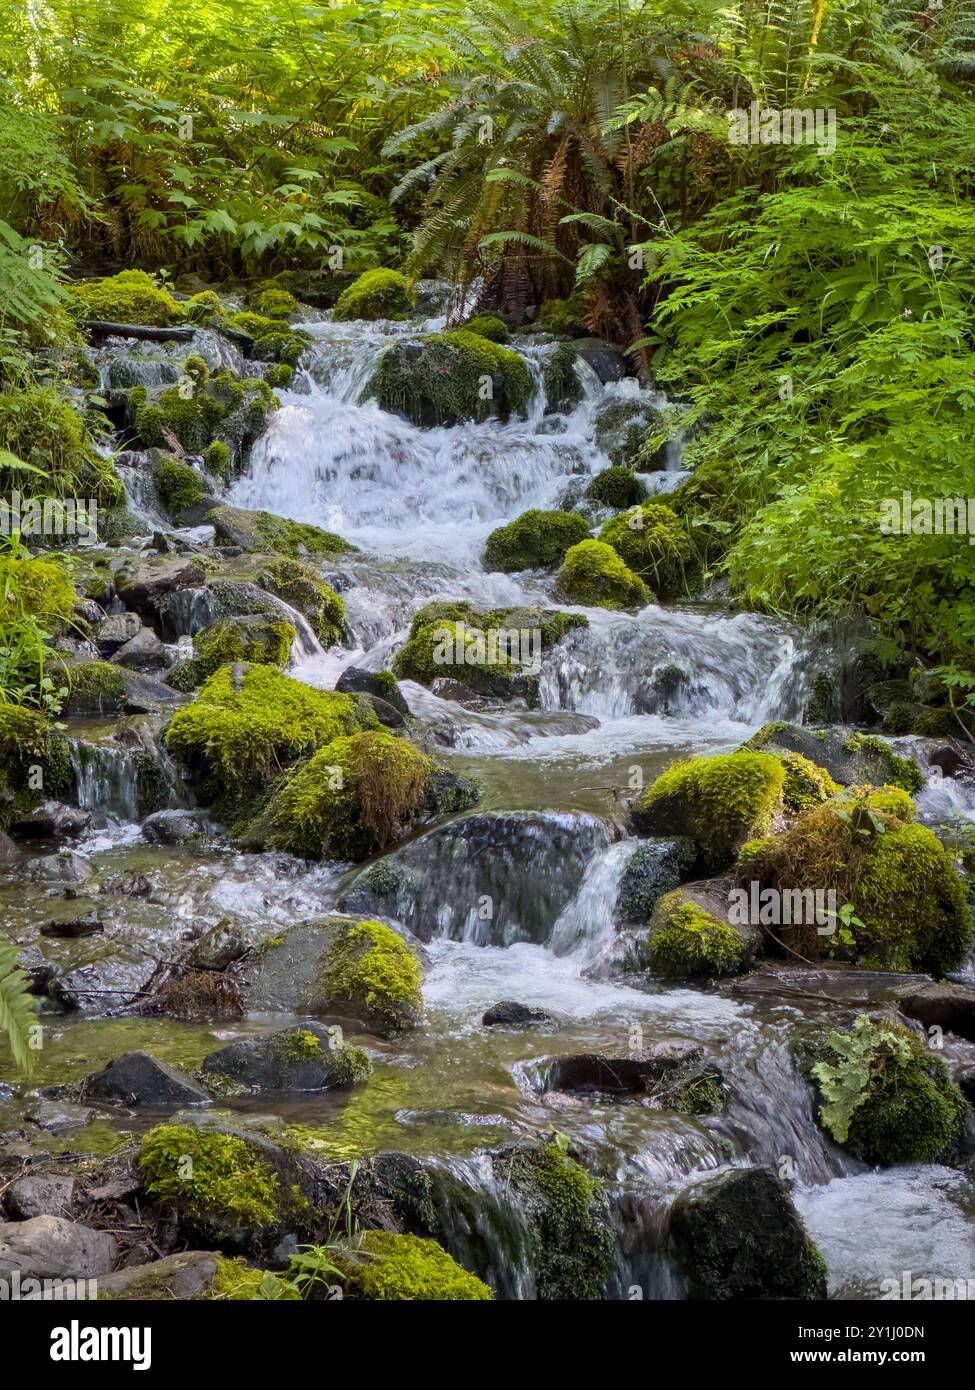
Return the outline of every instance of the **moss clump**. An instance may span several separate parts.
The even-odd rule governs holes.
[[[959,1087],[951,1080],[946,1067],[914,1033],[893,1021],[876,1022],[861,1014],[848,1034],[835,1032],[828,1037],[824,1058],[811,1069],[823,1097],[819,1118],[831,1135],[865,1163],[885,1165],[946,1160],[953,1156],[972,1110]]]
[[[487,314],[477,314],[463,324],[463,329],[495,343],[504,344],[510,340],[510,331],[504,321],[498,316]]]
[[[194,638],[194,657],[181,663],[167,674],[166,683],[179,690],[188,691],[193,689],[227,663],[240,662],[283,668],[288,662],[296,633],[292,623],[262,615],[223,619],[196,634]]]
[[[873,736],[855,733],[845,741],[844,750],[847,754],[863,755],[867,754],[879,761],[880,775],[884,783],[900,788],[912,795],[921,790],[924,784],[924,778],[915,760],[897,755],[885,741]]]
[[[516,353],[464,329],[426,336],[417,343],[395,344],[382,354],[376,373],[362,399],[374,396],[385,410],[402,415],[419,426],[455,425],[468,420],[482,421],[494,416],[506,420],[512,415],[525,415],[532,390],[531,376],[524,360]]]
[[[536,1148],[515,1150],[507,1178],[528,1212],[533,1238],[532,1266],[535,1276],[537,1297],[541,1300],[593,1300],[601,1297],[612,1269],[614,1249],[602,1184],[554,1142]]]
[[[253,339],[255,358],[260,361],[282,363],[294,366],[312,339],[308,334],[290,327],[286,320],[277,319],[246,311],[227,314],[215,321],[214,326],[219,330],[223,325],[246,334]],[[261,381],[262,386],[267,384]]]
[[[216,1271],[204,1295],[207,1300],[222,1301],[252,1301],[258,1299],[267,1274],[264,1270],[249,1266],[238,1258],[231,1259],[218,1254],[216,1258]],[[277,1301],[301,1301],[301,1294],[296,1286],[272,1274],[274,1297]]]
[[[349,696],[315,690],[267,665],[230,665],[220,668],[202,686],[195,701],[174,715],[165,731],[166,748],[191,771],[198,796],[204,804],[223,803],[227,810],[259,793],[272,775],[334,738],[359,731],[361,715],[356,704]]]
[[[577,352],[568,342],[559,345],[545,363],[542,380],[545,394],[547,413],[567,413],[583,399],[584,387],[576,370]]]
[[[310,523],[299,522],[267,512],[259,511],[253,514],[255,529],[261,543],[260,548],[266,552],[296,560],[304,556],[318,557],[357,553],[356,547],[336,534],[328,532]],[[320,581],[333,600],[339,597]]]
[[[277,402],[267,382],[257,378],[238,378],[223,370],[196,386],[190,395],[183,395],[178,385],[150,394],[144,386],[135,386],[128,393],[128,415],[145,448],[168,447],[167,434],[171,434],[190,455],[202,455],[218,436],[228,445],[241,446],[261,433]]]
[[[81,317],[86,320],[99,320],[136,325],[166,327],[183,322],[186,316],[185,309],[165,290],[160,288],[148,273],[137,270],[128,270],[111,277],[71,283],[65,286]]]
[[[610,466],[595,476],[586,491],[586,497],[592,501],[616,510],[638,506],[648,498],[646,486],[631,468],[620,466]]]
[[[364,1026],[385,1036],[392,1036],[416,1027],[422,1018],[421,972],[418,960],[404,940],[388,927],[375,920],[337,924],[332,942],[321,963],[316,981],[316,994],[323,1001],[349,1008]]]
[[[297,312],[299,308],[298,300],[288,291],[272,285],[268,285],[250,294],[248,302],[254,313],[273,319],[286,319],[289,315]]]
[[[344,604],[342,599],[309,567],[296,560],[274,556],[261,566],[260,585],[287,603],[302,614],[309,622],[323,646],[341,644],[344,633]],[[297,545],[299,541],[298,535],[292,532],[291,541]],[[305,537],[316,544],[315,538]],[[319,533],[326,538],[329,533]]]
[[[612,546],[628,566],[649,584],[652,590],[662,598],[671,598],[686,589],[688,573],[693,562],[693,545],[683,521],[668,507],[658,502],[649,501],[609,519],[601,528],[598,539]]]
[[[268,364],[263,374],[264,379],[271,388],[276,390],[287,388],[292,382],[294,375],[294,367],[286,362]]]
[[[277,1173],[266,1160],[240,1137],[209,1130],[170,1124],[155,1127],[143,1137],[137,1164],[148,1194],[174,1214],[186,1232],[219,1242],[234,1238],[237,1232],[258,1232],[279,1226],[284,1218],[304,1202],[291,1192],[283,1190]]]
[[[779,759],[767,754],[742,751],[710,758],[696,758],[676,763],[654,781],[635,802],[631,814],[639,832],[653,835],[686,836],[695,843],[698,865],[703,872],[716,872],[729,866],[743,842],[766,833],[771,827],[773,817],[782,804],[785,771]]]
[[[18,814],[31,812],[45,799],[70,800],[74,795],[75,779],[68,740],[52,728],[45,715],[16,705],[0,704],[0,829],[6,829]]]
[[[662,976],[683,978],[701,976],[716,977],[733,973],[741,968],[745,951],[744,943],[732,927],[694,903],[684,900],[679,890],[664,895],[657,904],[650,926],[649,957],[652,970]]]
[[[533,509],[524,513],[513,521],[492,531],[485,542],[484,563],[488,569],[510,572],[533,568],[550,568],[560,563],[568,549],[587,539],[590,529],[584,518],[574,513]]]
[[[63,706],[65,714],[100,714],[117,713],[123,709],[126,701],[127,685],[125,672],[117,666],[107,662],[95,660],[71,666],[68,677],[69,691]]]
[[[0,592],[3,596],[2,623],[16,623],[28,617],[36,618],[41,628],[52,634],[59,634],[71,626],[75,602],[75,591],[67,568],[58,561],[32,558],[24,559],[2,557],[0,561]]]
[[[598,540],[586,540],[568,549],[557,579],[557,594],[565,601],[583,605],[619,609],[631,609],[645,606],[652,601],[652,596],[646,584],[628,568],[613,548]]]
[[[639,460],[645,472],[663,466],[664,461],[660,449],[650,452],[647,442],[663,429],[663,417],[658,409],[643,397],[627,397],[612,401],[600,410],[595,429],[595,443],[609,458],[614,466],[633,467]]]
[[[780,756],[785,772],[783,791],[784,804],[791,810],[797,812],[821,803],[840,792],[841,788],[826,771],[801,754],[787,753]]]
[[[490,1301],[494,1296],[490,1287],[464,1269],[435,1241],[412,1235],[402,1235],[387,1231],[373,1230],[362,1233],[353,1248],[336,1256],[347,1297],[372,1301]]]
[[[36,474],[0,466],[0,494],[9,497],[16,490],[23,496],[93,499],[101,506],[112,507],[123,501],[123,488],[113,463],[100,455],[82,416],[53,390],[38,389],[0,392],[0,447],[41,472]]]
[[[384,269],[366,271],[342,292],[335,306],[332,317],[337,321],[367,320],[400,320],[408,317],[415,311],[416,295],[410,282],[400,273]]]
[[[566,298],[554,298],[543,300],[533,325],[536,329],[556,335],[571,335],[578,327],[583,326],[583,309],[581,296],[576,293]]]
[[[213,291],[203,291],[192,296],[184,305],[187,319],[193,324],[207,325],[216,316],[222,312],[222,304],[218,295]]]
[[[158,499],[167,513],[175,519],[184,511],[199,505],[208,496],[201,475],[193,467],[174,458],[169,458],[156,469],[153,478]]]
[[[270,845],[307,858],[349,859],[357,862],[386,847],[399,838],[420,811],[435,763],[406,740],[378,730],[332,740],[293,773],[272,802]]]

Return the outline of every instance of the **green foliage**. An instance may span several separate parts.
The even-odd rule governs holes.
[[[28,1076],[32,1073],[35,1057],[30,1045],[31,1031],[36,1021],[36,1005],[30,986],[30,979],[18,964],[18,948],[14,942],[0,940],[0,1034],[5,1035],[15,1064]]]
[[[181,513],[198,505],[207,495],[201,475],[192,467],[174,458],[169,458],[154,472],[154,483],[160,503],[171,516],[178,518]]]
[[[589,527],[584,518],[574,513],[555,511],[529,510],[511,522],[491,532],[485,543],[484,562],[487,569],[508,572],[534,568],[550,568],[560,563],[568,549],[589,537]]]
[[[0,487],[0,493],[8,497],[17,489],[23,496],[92,499],[101,505],[112,506],[122,501],[123,491],[113,464],[98,452],[87,424],[80,414],[52,389],[30,389],[0,393]]]
[[[16,812],[29,812],[46,799],[70,800],[74,792],[75,780],[68,741],[40,711],[16,704],[2,703],[0,707],[0,828],[8,828]]]
[[[652,595],[644,582],[627,567],[613,548],[601,541],[587,539],[571,547],[567,552],[557,578],[557,592],[564,600],[582,605],[626,609],[641,607],[652,601]]]
[[[406,318],[415,311],[416,294],[407,278],[393,270],[377,270],[366,271],[351,285],[342,292],[335,306],[333,317],[336,321],[359,320],[394,320]]]

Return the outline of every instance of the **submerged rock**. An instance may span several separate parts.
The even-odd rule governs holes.
[[[82,1083],[81,1094],[85,1101],[104,1101],[136,1107],[157,1107],[210,1105],[210,1097],[189,1075],[141,1051],[133,1051],[121,1055]]]
[[[201,1076],[223,1083],[229,1082],[247,1093],[292,1092],[316,1092],[331,1089],[346,1089],[367,1079],[372,1066],[363,1050],[346,1044],[330,1030],[316,1023],[308,1023],[262,1037],[240,1039],[208,1055],[201,1065]]]
[[[525,1028],[537,1023],[551,1022],[552,1016],[543,1010],[531,1007],[515,1001],[505,1000],[492,1006],[483,1014],[482,1023],[485,1027],[501,1026],[511,1028]]]

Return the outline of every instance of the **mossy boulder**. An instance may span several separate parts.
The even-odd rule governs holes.
[[[202,456],[215,441],[227,445],[235,467],[240,465],[251,445],[264,430],[278,403],[269,385],[261,378],[238,378],[226,369],[200,381],[187,377],[187,384],[150,389],[140,384],[128,391],[126,407],[128,421],[145,449],[168,447],[170,434],[186,454]]]
[[[0,494],[9,498],[15,490],[24,498],[33,496],[93,500],[100,506],[113,507],[123,501],[123,488],[113,462],[99,453],[85,419],[53,389],[39,388],[0,392],[0,448],[40,471],[35,473],[0,465]]]
[[[230,814],[262,792],[273,775],[337,737],[358,732],[364,725],[364,710],[352,697],[314,689],[282,674],[271,666],[237,663],[219,668],[201,687],[195,700],[172,717],[165,734],[166,749],[188,769],[200,802]]]
[[[462,325],[463,329],[495,343],[503,344],[508,342],[510,338],[510,331],[506,323],[499,316],[483,313],[473,316]]]
[[[508,572],[537,568],[551,568],[560,563],[568,550],[589,537],[589,527],[584,518],[573,512],[528,510],[511,522],[491,532],[485,543],[484,564],[487,569]]]
[[[955,1156],[963,1132],[973,1113],[959,1086],[952,1081],[945,1065],[915,1033],[893,1020],[874,1020],[861,1014],[848,1033],[831,1032],[811,1073],[821,1093],[820,1121],[833,1138],[865,1163],[882,1165],[946,1161]]]
[[[800,755],[827,772],[834,781],[843,785],[872,784],[876,786],[896,786],[913,795],[924,786],[924,777],[915,759],[899,755],[884,739],[842,727],[819,729],[778,722],[763,725],[749,740],[745,747],[756,750]]]
[[[631,468],[613,465],[603,470],[594,477],[586,491],[586,497],[591,501],[617,511],[638,506],[647,499],[647,487]]]
[[[243,990],[248,1008],[263,1012],[288,1011],[316,1017],[344,1021],[380,1036],[393,1036],[417,1027],[422,1019],[421,973],[419,959],[406,941],[389,927],[369,919],[334,916],[312,923],[300,924],[264,946],[257,961],[248,963]]]
[[[644,581],[630,570],[612,547],[600,541],[587,539],[572,547],[567,551],[556,581],[556,594],[562,601],[588,606],[618,609],[633,609],[642,607],[651,602],[653,597]]]
[[[663,599],[673,598],[687,589],[694,562],[694,550],[690,535],[683,521],[667,506],[659,502],[649,501],[610,518],[599,531],[598,539],[614,548],[628,567],[648,584],[654,593]]]
[[[24,558],[0,557],[0,582],[3,594],[2,622],[15,623],[29,617],[36,618],[42,629],[53,635],[61,635],[71,627],[76,599],[75,590],[67,565],[59,561],[39,558]]]
[[[45,800],[72,801],[75,793],[75,777],[68,740],[53,727],[45,715],[18,705],[0,704],[0,830],[6,830],[17,817],[31,813]]]
[[[310,1225],[310,1174],[299,1158],[255,1133],[191,1124],[163,1124],[151,1129],[141,1141],[137,1165],[145,1190],[153,1206],[176,1224],[181,1237],[192,1242],[201,1240],[232,1251],[253,1252],[271,1249],[285,1233],[302,1234]]]
[[[300,310],[299,301],[287,290],[272,283],[268,283],[252,289],[248,295],[248,306],[255,313],[274,319],[286,319]]]
[[[823,1259],[795,1209],[785,1185],[772,1171],[762,1168],[732,1169],[696,1182],[678,1197],[669,1214],[670,1245],[688,1280],[691,1297],[705,1299],[825,1299],[827,1291],[827,1270]]]
[[[415,313],[416,294],[409,280],[399,272],[377,268],[363,273],[341,293],[333,311],[335,321],[375,320],[401,320]]]
[[[646,950],[648,964],[655,974],[671,978],[718,977],[736,973],[748,963],[753,952],[754,943],[728,922],[726,913],[715,902],[709,905],[719,910],[711,910],[684,888],[677,888],[662,896],[656,904],[650,924]]]
[[[374,397],[383,409],[400,415],[420,427],[451,426],[465,422],[525,415],[532,392],[531,376],[523,358],[518,353],[465,330],[429,335],[418,341],[397,343],[384,351],[372,380],[363,395],[363,400]]]
[[[620,880],[619,889],[614,915],[618,922],[625,924],[644,924],[649,922],[656,904],[664,894],[677,887],[687,877],[696,857],[696,850],[692,842],[677,838],[657,838],[640,843],[629,857]]]
[[[346,1297],[355,1300],[382,1301],[491,1301],[494,1295],[490,1287],[462,1267],[435,1241],[415,1236],[379,1230],[363,1232],[354,1249],[339,1252],[335,1259]]]
[[[663,466],[662,450],[651,455],[644,447],[646,439],[662,431],[663,418],[659,410],[648,401],[636,396],[627,396],[607,403],[598,413],[595,429],[595,444],[615,466],[632,467],[640,460],[645,470]]]
[[[112,663],[96,660],[72,665],[68,677],[69,687],[68,694],[62,705],[62,712],[68,715],[102,715],[122,712],[126,705],[129,673]]]
[[[602,1183],[577,1162],[558,1141],[534,1146],[517,1146],[495,1159],[495,1170],[527,1215],[532,1248],[530,1259],[537,1299],[544,1301],[558,1300],[583,1301],[601,1299],[613,1267],[615,1248],[607,1200]]]
[[[682,836],[695,843],[697,867],[703,872],[715,872],[730,867],[744,842],[767,833],[782,805],[785,774],[781,762],[771,755],[744,751],[708,758],[697,758],[677,762],[647,787],[630,809],[633,822],[639,833],[660,836]]]
[[[561,343],[545,361],[542,378],[547,414],[567,413],[584,398],[584,388],[576,367],[578,354],[570,343]]]
[[[367,1080],[372,1069],[368,1056],[362,1049],[344,1042],[338,1034],[315,1022],[307,1022],[282,1031],[259,1037],[238,1039],[208,1055],[201,1065],[200,1074],[202,1082],[217,1094],[233,1095],[284,1092],[316,1092],[333,1089],[348,1089]]]
[[[380,729],[334,739],[296,769],[275,789],[255,825],[245,833],[244,842],[287,851],[306,858],[344,859],[358,862],[398,841],[411,826],[437,814],[444,792],[444,777],[453,783],[451,810],[477,802],[476,785],[437,765],[410,742]]]
[[[249,311],[241,311],[225,314],[211,321],[212,326],[219,331],[226,328],[245,334],[253,340],[252,354],[258,361],[295,365],[312,340],[307,333],[291,327],[286,319],[273,318]]]
[[[205,480],[196,469],[174,457],[166,457],[153,471],[153,480],[158,500],[173,521],[178,523],[183,513],[199,506],[209,495]]]
[[[224,619],[198,632],[193,639],[194,656],[170,669],[165,682],[180,691],[192,691],[222,666],[235,662],[282,667],[287,665],[296,636],[295,627],[282,618],[278,619],[266,614],[255,614]]]
[[[134,325],[166,327],[183,322],[186,317],[185,309],[145,271],[127,270],[110,277],[68,283],[65,287],[80,319],[105,321]]]
[[[258,582],[262,588],[285,602],[305,617],[323,646],[339,645],[343,642],[345,629],[345,612],[343,600],[311,567],[297,560],[275,555],[260,563]]]

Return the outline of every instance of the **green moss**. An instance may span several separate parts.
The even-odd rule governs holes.
[[[336,534],[328,532],[310,523],[299,522],[267,512],[259,511],[254,513],[256,529],[262,543],[261,549],[274,554],[296,560],[304,555],[316,557],[358,553],[356,547]],[[319,581],[322,591],[329,596],[330,603],[339,598],[323,581]],[[298,571],[293,571],[294,576],[298,578]]]
[[[374,1230],[361,1233],[354,1250],[337,1254],[336,1262],[340,1267],[347,1297],[373,1301],[487,1301],[493,1299],[493,1291],[479,1279],[465,1270],[435,1241],[411,1235],[402,1235],[387,1231]]]
[[[52,389],[0,391],[0,447],[39,470],[38,474],[0,467],[0,494],[9,497],[16,490],[23,496],[93,499],[101,506],[111,507],[123,501],[123,489],[113,462],[100,454],[82,416]]]
[[[865,1163],[885,1165],[951,1160],[972,1111],[959,1087],[951,1080],[946,1067],[913,1032],[894,1022],[876,1023],[862,1014],[849,1034],[831,1033],[825,1056],[812,1070],[825,1098],[819,1117],[835,1138]]]
[[[652,595],[643,580],[630,571],[614,549],[600,541],[587,539],[569,549],[557,579],[557,595],[565,601],[582,605],[619,609],[641,608],[652,601]]]
[[[81,316],[87,320],[103,320],[120,323],[164,327],[181,323],[186,316],[183,307],[165,290],[160,288],[149,274],[138,270],[128,270],[111,277],[66,284],[65,288],[76,305]]]
[[[225,483],[230,480],[231,472],[231,459],[229,446],[223,441],[215,440],[203,451],[203,462],[209,474]]]
[[[462,325],[467,332],[473,333],[492,342],[502,344],[507,343],[510,338],[510,332],[504,321],[498,316],[487,314],[477,314]]]
[[[268,364],[263,373],[264,379],[272,389],[284,389],[290,385],[294,376],[294,367],[286,362]]]
[[[0,557],[0,593],[4,599],[0,619],[4,624],[15,623],[32,616],[47,633],[60,634],[71,627],[75,602],[75,591],[67,566],[56,560],[31,558],[25,559]]]
[[[216,1257],[216,1271],[204,1296],[206,1299],[218,1301],[251,1301],[257,1299],[265,1277],[265,1271],[247,1265],[239,1258],[231,1259],[219,1254]],[[301,1294],[296,1287],[275,1275],[276,1298],[281,1301],[301,1301]]]
[[[660,598],[671,598],[686,589],[688,573],[693,560],[693,547],[685,524],[666,505],[650,501],[609,519],[601,528],[597,539],[613,546],[628,567],[645,580]]]
[[[148,1194],[176,1216],[182,1228],[210,1239],[223,1240],[234,1230],[259,1231],[276,1226],[292,1202],[293,1194],[283,1194],[277,1173],[241,1138],[213,1131],[172,1124],[156,1126],[143,1137],[137,1164]]]
[[[223,442],[239,444],[261,432],[277,403],[267,382],[256,378],[237,378],[228,371],[221,371],[194,387],[191,395],[183,395],[178,385],[150,394],[143,385],[134,387],[128,393],[128,414],[144,448],[168,447],[167,432],[172,434],[184,450],[191,455],[202,455],[220,434]]]
[[[297,634],[292,624],[286,621],[258,615],[251,617],[224,619],[197,633],[194,639],[194,657],[172,669],[166,678],[168,684],[181,691],[193,690],[221,667],[229,663],[242,662],[283,668],[287,663]]]
[[[638,506],[647,499],[647,488],[631,468],[615,465],[604,469],[594,477],[586,492],[586,496],[592,501],[616,510]]]
[[[456,425],[468,420],[482,421],[494,416],[506,420],[512,415],[525,415],[532,390],[531,375],[525,362],[517,353],[464,330],[429,335],[416,343],[395,344],[382,354],[376,374],[361,398],[375,397],[384,410],[401,414],[419,426]]]
[[[551,413],[567,413],[583,399],[584,387],[576,370],[577,352],[569,343],[561,343],[545,362],[542,379],[547,411]]]
[[[665,1103],[667,1108],[681,1113],[700,1116],[719,1113],[724,1107],[726,1096],[720,1081],[711,1075],[700,1075],[686,1078],[667,1088]]]
[[[203,291],[192,296],[185,306],[186,316],[191,323],[206,325],[216,316],[222,312],[222,304],[218,295],[212,291]]]
[[[274,797],[269,814],[270,846],[308,858],[349,859],[357,862],[398,840],[420,810],[435,763],[412,744],[381,729],[340,738],[325,745],[306,763],[297,769]]]
[[[70,714],[105,714],[118,712],[124,707],[127,688],[125,672],[111,663],[97,660],[71,666],[68,677],[69,692],[64,705],[64,712]]]
[[[356,704],[349,696],[316,690],[265,665],[227,666],[217,671],[202,686],[195,701],[174,715],[165,733],[166,748],[192,772],[197,792],[204,804],[227,800],[231,806],[257,794],[272,775],[336,737],[357,732],[361,722]]]
[[[254,355],[257,360],[295,365],[303,352],[312,340],[305,332],[291,328],[286,321],[251,312],[243,311],[226,314],[213,324],[218,330],[223,324],[251,337],[254,343]]]
[[[740,751],[711,758],[696,758],[674,764],[643,792],[632,808],[633,821],[641,833],[688,837],[695,843],[699,866],[706,871],[718,871],[731,865],[742,843],[766,832],[782,802],[785,772],[780,760],[768,754]]]
[[[612,1269],[614,1251],[602,1185],[556,1143],[515,1151],[507,1178],[527,1209],[534,1239],[532,1264],[538,1299],[583,1301],[601,1298]]]
[[[398,272],[382,269],[366,271],[343,291],[334,307],[333,316],[335,321],[368,320],[399,320],[409,317],[415,310],[416,294],[407,278]]]
[[[369,920],[338,924],[333,942],[321,964],[315,988],[323,999],[347,1003],[353,1007],[366,1025],[388,1037],[416,1027],[422,1016],[421,972],[416,956],[402,938],[382,923]]]
[[[251,308],[255,313],[273,319],[286,319],[289,315],[297,312],[299,308],[298,300],[288,291],[272,285],[268,285],[251,294],[248,301]]]
[[[742,967],[744,944],[733,928],[696,904],[684,900],[679,889],[663,896],[658,902],[650,925],[649,956],[652,970],[658,975],[681,978],[700,976],[714,977],[733,973]]]
[[[900,757],[881,739],[867,735],[855,733],[846,740],[844,751],[850,754],[869,754],[880,762],[881,774],[884,782],[901,788],[912,795],[921,790],[924,784],[924,777],[914,759]]]
[[[491,532],[485,544],[484,563],[487,569],[510,572],[533,568],[551,568],[562,560],[567,550],[585,540],[589,534],[589,527],[585,519],[574,513],[533,509],[522,514],[513,521]]]
[[[20,706],[0,703],[0,829],[6,829],[17,814],[30,812],[46,799],[69,801],[73,798],[75,783],[69,742],[52,727],[44,715]]]
[[[796,812],[821,803],[842,790],[828,773],[803,755],[787,752],[780,757],[785,773],[783,796],[786,807]]]
[[[174,520],[184,511],[199,505],[207,496],[203,480],[194,468],[174,458],[169,458],[156,469],[153,476],[156,492],[162,506]]]
[[[309,622],[323,646],[341,644],[344,634],[344,604],[342,599],[309,567],[296,560],[273,556],[262,566],[260,582],[263,587],[299,611]],[[338,539],[321,532],[318,538],[307,536],[301,532],[302,543],[309,540],[315,545]],[[291,533],[290,539],[296,546],[299,542],[299,533]]]
[[[135,762],[137,817],[141,820],[156,811],[164,808],[167,804],[170,789],[158,758],[146,749],[136,754]]]

